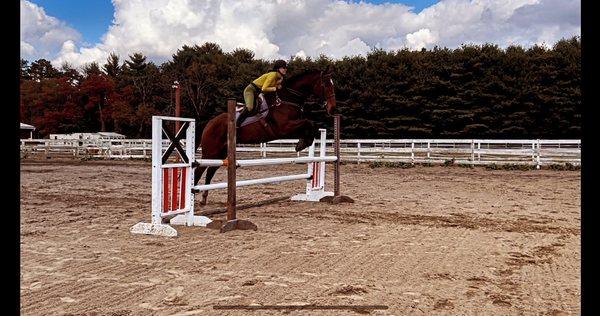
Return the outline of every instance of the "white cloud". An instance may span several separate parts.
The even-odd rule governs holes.
[[[20,4],[20,23],[21,57],[28,60],[41,58],[52,59],[60,49],[66,40],[79,41],[81,38],[81,34],[61,21],[53,17],[47,15],[43,9],[31,2],[22,0]]]
[[[410,49],[416,50],[424,48],[432,44],[437,42],[438,37],[434,34],[428,29],[421,29],[417,31],[406,35],[406,39],[407,45]]]
[[[52,61],[56,65],[62,65],[63,63],[67,63],[71,65],[78,66],[93,62],[97,62],[100,64],[104,64],[108,57],[109,53],[99,47],[87,48],[83,48],[77,49],[76,45],[73,41],[69,40],[64,42],[58,55],[59,56]]]
[[[307,57],[306,53],[302,50],[298,51],[294,56],[300,58],[305,58]]]
[[[181,46],[216,42],[227,52],[239,47],[255,51],[256,57],[266,59],[327,55],[336,59],[348,55],[365,54],[374,48],[386,49],[447,47],[454,48],[464,44],[492,43],[504,47],[512,44],[528,46],[543,42],[551,44],[564,37],[580,35],[580,0],[444,0],[416,14],[405,5],[387,3],[378,5],[362,2],[334,0],[245,0],[113,0],[115,11],[113,22],[100,42],[93,47],[78,47],[79,35],[55,19],[43,14],[43,21],[50,21],[56,26],[40,34],[41,25],[30,34],[40,35],[32,40],[33,35],[23,39],[21,54],[41,54],[40,50],[51,51],[45,43],[60,43],[55,47],[53,62],[58,64],[65,61],[77,66],[92,61],[105,62],[107,54],[114,51],[124,59],[136,52],[141,52],[157,63],[168,60]],[[22,24],[34,25],[41,18],[21,13]],[[21,6],[35,6],[23,0]]]
[[[30,44],[22,40],[21,39],[20,47],[21,55],[31,56],[35,54],[36,51],[34,47]]]
[[[334,58],[341,58],[345,56],[366,55],[371,49],[367,44],[357,37],[349,41],[343,46],[329,54]]]

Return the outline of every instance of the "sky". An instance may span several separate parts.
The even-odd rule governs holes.
[[[150,60],[160,63],[170,59],[182,46],[215,42],[228,52],[241,47],[252,50],[258,58],[269,59],[326,55],[335,59],[357,55],[364,55],[376,48],[388,50],[442,47],[457,48],[464,44],[496,44],[503,48],[512,45],[531,46],[536,44],[551,47],[557,40],[581,35],[581,0],[399,0],[395,1],[321,0],[107,0],[21,0],[21,57],[30,61],[45,57],[58,67],[66,62],[77,68],[90,62],[105,63],[108,55],[113,51],[123,59],[136,52],[142,52]]]
[[[112,23],[114,8],[110,0],[88,0],[84,1],[72,0],[35,0],[30,2],[44,9],[47,15],[57,18],[65,22],[69,26],[80,32],[85,43],[93,44],[100,41],[101,37]]]

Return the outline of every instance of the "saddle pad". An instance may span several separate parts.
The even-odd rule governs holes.
[[[265,100],[263,99],[262,98],[262,103],[260,103],[259,111],[256,115],[248,117],[241,123],[240,127],[242,127],[253,123],[258,121],[262,118],[266,117],[268,113],[268,106]],[[237,111],[236,112],[236,120],[237,120],[241,112]]]

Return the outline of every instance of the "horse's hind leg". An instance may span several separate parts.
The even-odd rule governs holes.
[[[210,183],[212,179],[219,167],[208,167],[208,170],[206,175],[205,182],[206,185],[210,184]],[[206,205],[207,202],[208,190],[204,191],[203,190],[202,199],[200,203],[202,205]]]
[[[206,166],[198,166],[200,167],[196,167],[196,168],[194,171],[194,185],[195,187],[198,183],[202,175],[207,168]]]

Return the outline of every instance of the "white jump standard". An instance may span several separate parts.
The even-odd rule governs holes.
[[[172,237],[177,236],[177,231],[169,225],[205,226],[212,221],[207,217],[194,215],[194,195],[190,188],[193,186],[194,172],[192,165],[194,159],[195,125],[195,119],[158,116],[152,116],[152,219],[151,223],[139,222],[130,229],[131,233],[158,235]],[[184,122],[175,136],[162,126],[164,121]],[[175,148],[183,162],[167,163],[167,159]],[[163,131],[171,142],[163,155],[162,147]],[[185,151],[181,146],[179,140],[185,136]]]
[[[320,149],[318,158],[313,158],[314,161],[308,163],[308,169],[307,174],[312,176],[307,182],[305,194],[292,195],[291,200],[296,201],[320,201],[325,197],[334,195],[334,192],[325,192],[325,169],[327,161],[334,162],[338,160],[338,156],[330,157],[326,157],[326,129],[320,129]],[[313,143],[309,150],[309,157],[314,157],[315,144]]]

